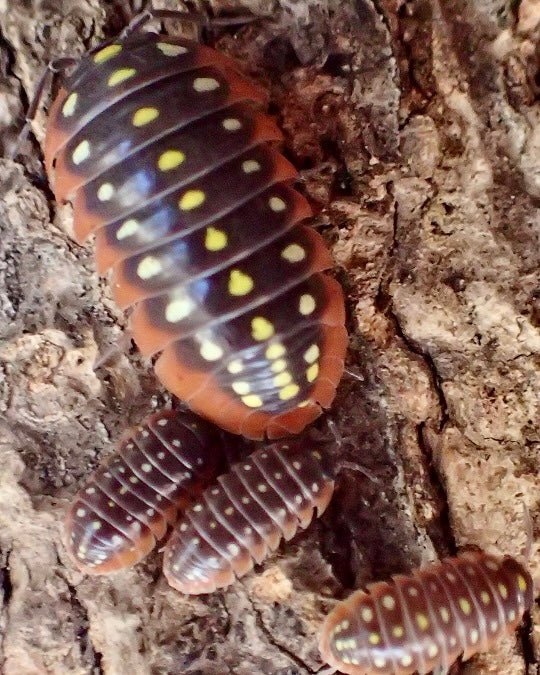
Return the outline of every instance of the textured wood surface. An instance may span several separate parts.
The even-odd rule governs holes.
[[[122,430],[168,399],[154,377],[150,363],[135,352],[124,337],[126,318],[113,304],[106,283],[95,274],[92,245],[77,246],[70,237],[71,214],[54,203],[40,160],[45,114],[40,112],[18,162],[0,162],[0,671],[6,675],[57,673],[248,675],[307,675],[320,669],[316,637],[325,613],[352,589],[469,546],[516,555],[526,546],[523,504],[528,506],[536,533],[531,570],[539,577],[540,480],[539,407],[540,298],[538,289],[540,177],[539,56],[540,6],[537,0],[300,0],[249,0],[240,8],[273,18],[215,36],[215,46],[243,61],[246,72],[271,89],[272,106],[286,134],[286,153],[302,171],[301,189],[321,208],[317,221],[336,258],[336,274],[346,290],[351,338],[348,367],[331,414],[344,443],[333,455],[350,463],[338,476],[335,498],[322,519],[230,589],[205,597],[184,598],[166,585],[157,551],[142,565],[109,578],[87,578],[74,569],[60,543],[60,523],[66,505],[84,479],[110,451]],[[136,7],[120,0],[0,1],[0,146],[9,152],[41,70],[49,58],[62,53],[76,55],[120,29]],[[529,630],[503,640],[493,652],[455,667],[455,673],[535,674],[540,656],[540,609],[537,604]],[[323,420],[312,433],[325,440],[332,436]],[[241,7],[230,0],[219,7]]]

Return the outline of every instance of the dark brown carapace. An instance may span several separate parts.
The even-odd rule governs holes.
[[[84,57],[65,83],[52,106],[45,148],[46,166],[58,200],[73,202],[75,235],[80,242],[95,232],[99,270],[112,270],[113,295],[121,307],[134,306],[131,321],[135,341],[145,356],[161,352],[155,371],[165,386],[194,410],[227,430],[254,438],[298,433],[332,402],[342,372],[347,341],[342,291],[338,283],[321,272],[333,264],[321,236],[301,222],[312,214],[307,201],[289,185],[298,173],[275,147],[283,137],[271,118],[259,111],[266,94],[239,74],[235,61],[189,40],[166,38],[150,33],[138,33]]]
[[[406,675],[416,672],[423,674],[438,668],[447,669],[462,653],[465,660],[478,652],[488,650],[506,633],[514,631],[533,602],[533,581],[527,569],[513,558],[496,558],[484,553],[467,553],[418,570],[409,576],[395,576],[392,581],[372,584],[366,592],[358,591],[335,607],[324,624],[320,646],[322,658],[341,672],[351,675],[382,674]]]
[[[135,564],[147,555],[165,534],[168,525],[173,525],[181,512],[200,495],[205,487],[214,480],[221,467],[217,435],[210,425],[196,417],[193,413],[165,411],[150,416],[142,426],[133,431],[120,442],[117,454],[99,468],[75,497],[66,516],[64,536],[66,548],[77,566],[88,574],[104,574]]]
[[[260,563],[269,553],[277,548],[282,538],[289,540],[296,534],[298,527],[305,528],[310,524],[315,508],[320,516],[330,502],[334,486],[333,479],[324,466],[323,456],[318,451],[311,451],[303,445],[298,444],[294,447],[276,446],[256,451],[245,461],[235,465],[229,473],[220,477],[216,484],[206,490],[200,500],[188,509],[174,531],[165,549],[164,572],[169,584],[181,592],[190,594],[207,593],[229,585],[252,569],[254,562]]]

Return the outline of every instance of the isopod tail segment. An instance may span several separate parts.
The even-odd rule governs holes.
[[[63,537],[66,550],[77,567],[87,574],[106,574],[134,565],[145,557],[165,535],[168,527],[173,525],[184,510],[222,470],[223,459],[221,434],[213,427],[190,412],[161,411],[147,418],[142,425],[126,433],[118,445],[117,452],[96,471],[73,499],[66,514]]]
[[[245,460],[233,466],[230,472],[218,478],[217,482],[206,490],[198,501],[188,509],[175,528],[165,548],[163,568],[168,582],[174,589],[187,594],[204,594],[226,587],[249,572],[256,563],[260,563],[279,546],[281,539],[290,540],[300,528],[304,529],[310,524],[316,511],[318,516],[322,515],[331,499],[334,488],[334,479],[325,454],[308,441],[295,441],[287,444],[277,443],[255,452]]]
[[[395,575],[390,581],[371,584],[336,605],[324,622],[319,645],[322,659],[337,671],[352,675],[367,675],[384,674],[407,675],[417,672],[423,674],[435,670],[446,672],[461,654],[464,661],[477,653],[489,650],[502,636],[515,630],[534,601],[535,588],[531,574],[524,564],[509,556],[495,557],[483,552],[466,552],[416,570],[409,575]]]
[[[256,439],[297,434],[332,404],[343,370],[347,341],[343,292],[339,284],[325,273],[333,263],[322,236],[302,223],[313,213],[307,201],[292,185],[298,173],[277,149],[283,135],[272,119],[262,111],[269,97],[265,91],[241,74],[237,61],[193,41],[141,32],[136,31],[84,56],[66,79],[51,108],[44,152],[46,166],[57,200],[73,202],[75,236],[79,242],[94,234],[100,271],[112,270],[113,296],[122,307],[132,308],[131,325],[134,340],[145,356],[160,354],[154,370],[164,386],[197,413],[233,433]]]

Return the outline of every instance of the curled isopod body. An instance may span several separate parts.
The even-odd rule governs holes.
[[[464,661],[479,652],[489,650],[505,633],[514,631],[533,602],[533,582],[530,574],[523,565],[512,557],[496,558],[480,551],[447,559],[418,570],[407,576],[394,576],[390,582],[381,582],[369,586],[367,591],[358,591],[336,606],[327,618],[322,631],[320,649],[323,660],[347,675],[428,673],[438,667],[445,671],[462,653]]]
[[[182,592],[190,594],[207,593],[228,585],[251,570],[254,564],[262,562],[269,553],[277,548],[282,537],[289,541],[296,533],[299,527],[306,528],[312,520],[314,508],[320,516],[330,501],[334,487],[333,479],[325,467],[323,455],[316,451],[310,451],[300,444],[294,446],[276,446],[256,451],[246,461],[236,464],[229,473],[220,477],[214,485],[206,489],[199,501],[188,509],[176,527],[165,549],[164,572],[170,585]]]
[[[73,499],[65,519],[64,540],[69,555],[81,570],[90,574],[106,574],[137,563],[148,554],[165,534],[168,526],[175,524],[179,513],[185,509],[220,472],[220,454],[217,450],[217,435],[212,426],[188,412],[163,411],[152,415],[139,427],[131,432],[119,443],[118,452],[98,469]]]
[[[227,430],[252,438],[277,437],[299,432],[332,404],[343,370],[347,340],[343,294],[339,284],[325,273],[333,261],[321,235],[303,223],[313,214],[307,200],[291,185],[298,173],[277,148],[283,137],[275,122],[262,111],[267,95],[239,73],[239,64],[216,51],[188,40],[136,31],[84,56],[65,80],[50,110],[44,160],[58,202],[73,202],[75,237],[81,242],[94,233],[99,271],[112,271],[113,297],[122,308],[132,307],[131,324],[134,340],[145,356],[160,354],[154,370],[164,386],[196,412]]]

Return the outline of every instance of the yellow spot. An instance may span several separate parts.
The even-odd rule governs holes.
[[[263,341],[268,339],[274,335],[275,330],[273,324],[269,321],[263,317],[256,317],[251,321],[252,333],[253,339],[257,341]]]
[[[426,615],[419,612],[416,616],[416,621],[418,625],[421,630],[427,630],[429,626],[429,621]]]
[[[468,600],[464,598],[459,598],[459,605],[462,611],[465,615],[470,615],[471,611],[471,606]]]
[[[286,352],[286,348],[282,344],[278,343],[274,343],[268,347],[265,353],[266,358],[270,360],[277,359],[283,356]]]
[[[302,261],[306,256],[305,249],[301,246],[295,243],[288,245],[282,252],[280,256],[289,262],[294,263]]]
[[[319,364],[315,363],[309,367],[306,372],[306,378],[308,382],[312,383],[317,377],[319,373]]]
[[[299,306],[299,311],[302,315],[306,316],[310,314],[315,310],[316,304],[315,300],[313,296],[309,294],[304,294],[300,297]]]
[[[505,599],[508,597],[508,590],[506,586],[507,585],[501,584],[498,585],[498,588],[502,598]]]
[[[241,381],[237,381],[232,383],[232,389],[239,395],[244,395],[249,394],[250,390],[250,386],[248,382]]]
[[[146,125],[155,120],[159,115],[159,110],[154,107],[143,107],[136,111],[133,116],[132,121],[133,126],[137,127],[141,127]]]
[[[518,575],[518,586],[520,590],[520,591],[525,592],[527,589],[527,584],[526,580],[522,575]]]
[[[90,156],[90,144],[88,140],[84,140],[80,143],[79,143],[73,152],[72,156],[72,160],[75,165],[79,165],[84,161]]]
[[[222,348],[218,345],[208,340],[202,342],[200,349],[200,353],[203,358],[208,361],[215,361],[219,359],[223,356],[223,352]]]
[[[177,167],[184,162],[185,158],[185,154],[178,150],[168,150],[161,154],[158,160],[158,168],[163,172],[171,170]]]
[[[199,93],[212,91],[216,89],[220,86],[219,82],[214,78],[206,77],[199,77],[194,80],[193,84],[193,88]]]
[[[158,258],[151,256],[147,256],[140,262],[137,268],[137,272],[138,276],[142,279],[148,279],[159,274],[162,270],[162,266],[160,261]]]
[[[286,386],[280,390],[279,395],[280,400],[285,400],[283,401],[289,400],[295,397],[299,392],[299,386],[293,383]]]
[[[113,185],[110,183],[104,183],[99,187],[97,194],[98,199],[103,202],[109,201],[113,196],[115,191]]]
[[[188,211],[196,208],[203,204],[206,198],[205,193],[201,190],[188,190],[181,198],[179,201],[179,205],[180,209],[184,211]]]
[[[319,358],[320,352],[319,347],[315,344],[310,346],[304,354],[304,360],[308,363],[313,363]]]
[[[287,206],[283,199],[282,199],[278,197],[274,196],[270,198],[269,202],[268,202],[271,209],[275,212],[280,212],[286,209]]]
[[[242,398],[243,403],[248,407],[252,408],[261,407],[263,403],[260,397],[251,393],[250,395],[244,396]]]
[[[392,633],[394,637],[399,638],[403,637],[404,633],[404,629],[403,626],[397,625],[392,629]]]
[[[282,372],[273,378],[274,385],[277,387],[282,387],[292,382],[292,375],[288,372]]]
[[[118,54],[122,51],[122,46],[118,44],[113,44],[107,46],[99,51],[94,55],[93,59],[96,64],[100,64],[112,58]]]
[[[136,70],[133,68],[122,68],[117,70],[112,73],[108,80],[108,86],[111,87],[115,86],[131,78],[136,74]]]
[[[490,596],[488,592],[484,591],[482,591],[481,594],[481,599],[483,603],[483,604],[488,605],[490,604]]]
[[[243,172],[247,174],[252,173],[259,171],[261,167],[260,163],[255,160],[247,160],[242,163],[242,168]]]
[[[205,240],[205,248],[210,251],[219,251],[226,247],[228,240],[226,233],[222,231],[212,227],[208,227],[206,231]]]
[[[449,623],[450,619],[450,617],[448,609],[444,607],[440,608],[440,614],[442,619],[444,623]]]
[[[229,277],[228,289],[229,293],[234,296],[243,296],[248,294],[253,289],[254,285],[253,279],[248,275],[238,270],[232,270]]]
[[[124,222],[117,232],[116,237],[117,240],[121,240],[128,237],[133,235],[139,228],[139,225],[137,221],[133,219],[131,219]]]
[[[188,51],[186,47],[179,45],[162,42],[157,42],[156,47],[166,56],[176,56],[184,54]]]
[[[371,633],[368,639],[371,645],[378,645],[381,641],[381,636],[377,633]]]
[[[78,98],[78,94],[76,92],[72,92],[66,99],[62,107],[62,113],[64,117],[69,117],[74,114]]]
[[[371,608],[369,607],[363,607],[361,611],[361,618],[366,622],[371,622],[373,618],[373,612]]]
[[[407,654],[401,658],[401,665],[404,665],[402,666],[407,667],[411,665],[413,660],[411,655]]]
[[[232,361],[227,365],[227,369],[229,373],[233,374],[237,374],[243,371],[244,367],[241,360],[237,359]]]
[[[285,370],[285,369],[287,365],[285,360],[283,359],[278,359],[272,363],[270,367],[271,371],[275,373],[279,373]]]
[[[299,409],[300,408],[302,408],[306,407],[311,404],[311,400],[305,400],[298,404]]]
[[[389,610],[393,610],[395,607],[395,600],[393,596],[389,595],[385,595],[382,600],[382,606]]]

